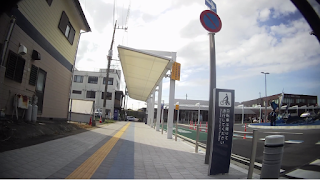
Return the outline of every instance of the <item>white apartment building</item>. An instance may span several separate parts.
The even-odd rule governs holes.
[[[71,92],[71,99],[90,100],[95,100],[95,108],[102,110],[104,93],[105,89],[106,69],[100,69],[100,72],[85,71],[81,71],[75,70],[74,73]],[[106,107],[107,114],[111,119],[115,116],[119,116],[119,113],[121,109],[123,92],[120,89],[121,70],[110,69],[109,73],[108,88]]]

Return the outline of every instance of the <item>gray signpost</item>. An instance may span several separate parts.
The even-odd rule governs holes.
[[[216,89],[216,87],[213,91],[213,103],[212,114],[213,119],[208,119],[213,122],[212,126],[213,130],[211,136],[210,151],[209,158],[209,162],[208,175],[213,175],[227,173],[229,172],[231,153],[233,132],[234,118],[234,105],[235,95],[234,90],[222,89]]]
[[[222,27],[222,23],[219,16],[216,13],[216,7],[215,3],[211,0],[206,0],[205,3],[211,10],[207,10],[203,11],[200,15],[200,21],[203,27],[208,31],[209,31],[210,51],[210,80],[209,105],[208,120],[209,118],[208,126],[207,145],[205,159],[205,164],[209,164],[210,145],[211,141],[212,127],[213,122],[211,121],[213,118],[212,111],[214,101],[213,100],[213,91],[216,87],[216,69],[215,48],[215,37],[214,39],[215,33],[216,33],[220,31]]]

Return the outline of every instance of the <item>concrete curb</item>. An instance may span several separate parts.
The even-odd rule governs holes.
[[[320,129],[320,125],[313,125],[297,126],[263,126],[253,125],[249,124],[248,127],[252,128],[267,129]]]

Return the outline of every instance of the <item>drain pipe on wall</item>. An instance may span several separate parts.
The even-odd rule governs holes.
[[[1,57],[0,62],[1,62],[1,66],[3,66],[4,62],[4,60],[6,53],[9,42],[11,37],[12,31],[13,31],[16,20],[17,19],[13,16],[11,16],[10,25],[5,41],[2,49]]]

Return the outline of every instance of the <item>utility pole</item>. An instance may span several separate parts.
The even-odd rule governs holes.
[[[187,99],[187,93],[186,95],[186,101]]]
[[[114,41],[114,37],[116,28],[117,20],[116,21],[114,27],[114,29],[112,39],[110,50],[109,50],[107,58],[108,60],[108,65],[106,74],[105,85],[104,97],[103,104],[103,109],[104,117],[106,120],[106,99],[108,91],[107,92],[108,88],[108,84],[109,74],[110,67],[112,56],[112,50]]]
[[[106,118],[106,99],[108,91],[107,92],[108,88],[108,83],[110,67],[111,62],[112,58],[112,52],[114,40],[115,30],[118,29],[122,29],[127,30],[127,27],[117,28],[116,29],[117,19],[114,26],[113,37],[112,35],[112,40],[111,44],[110,49],[107,56],[108,61],[108,65],[106,75],[105,84],[105,88],[103,104],[103,110],[105,120]],[[111,113],[113,113],[112,111]]]

